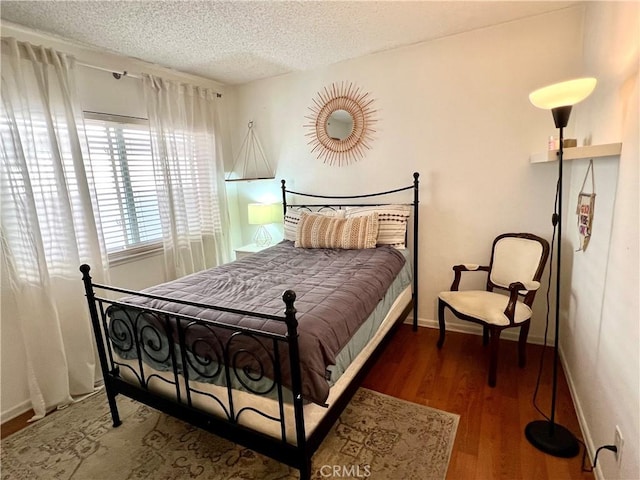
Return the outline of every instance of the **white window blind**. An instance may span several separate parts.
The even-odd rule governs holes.
[[[106,245],[110,258],[158,247],[162,239],[162,233],[148,124],[146,120],[95,113],[85,111],[85,124],[90,153],[90,158],[97,194],[99,214]]]

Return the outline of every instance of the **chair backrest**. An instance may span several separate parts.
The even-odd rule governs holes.
[[[495,288],[508,290],[509,285],[514,282],[540,281],[549,253],[549,245],[546,240],[533,234],[523,233],[507,233],[499,236],[494,240],[487,284],[487,290],[491,291]],[[535,295],[535,290],[525,294],[523,301],[531,307]]]

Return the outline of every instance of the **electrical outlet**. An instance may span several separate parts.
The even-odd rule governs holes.
[[[615,435],[614,444],[618,450],[615,452],[615,456],[618,466],[621,464],[622,452],[624,441],[620,428],[617,424],[615,430]]]

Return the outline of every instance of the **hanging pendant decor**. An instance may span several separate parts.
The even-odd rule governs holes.
[[[595,184],[593,162],[591,158],[578,198],[576,212],[578,219],[578,232],[580,244],[577,251],[586,251],[588,245],[591,237],[595,203]],[[590,173],[591,174],[592,186],[591,193],[585,193],[584,188]]]
[[[366,150],[371,149],[370,144],[373,138],[373,126],[377,120],[375,116],[376,111],[372,107],[373,100],[368,92],[363,92],[351,83],[343,82],[339,84],[335,83],[319,92],[313,100],[313,105],[309,108],[312,113],[304,117],[311,121],[303,126],[310,130],[306,134],[310,139],[308,144],[312,146],[311,152],[317,155],[317,158],[330,165],[345,165],[356,161],[363,157]]]
[[[275,178],[275,171],[273,170],[266,157],[263,149],[254,131],[254,121],[248,122],[248,130],[234,161],[232,168],[225,178],[225,181],[239,181],[269,179]]]

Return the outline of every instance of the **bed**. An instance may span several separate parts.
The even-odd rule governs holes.
[[[91,282],[89,265],[80,266],[114,428],[121,424],[115,399],[121,394],[300,470],[300,479],[311,478],[311,458],[353,395],[396,327],[413,311],[413,329],[417,329],[419,174],[414,172],[412,185],[378,193],[352,196],[327,196],[290,191],[282,179],[283,214],[285,219],[285,241],[243,259],[139,292]],[[310,222],[344,226],[345,222],[324,219],[347,216],[367,236],[367,225],[375,225],[374,248],[351,249],[305,248],[305,241],[317,242],[318,228],[305,237]],[[397,219],[393,208],[412,212],[404,217],[404,240],[398,243]],[[286,239],[297,228],[297,239]],[[414,249],[405,248],[411,238]],[[411,200],[398,204],[397,197]]]

